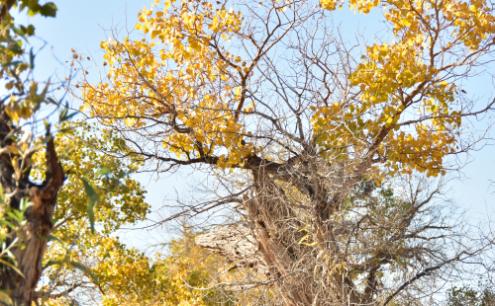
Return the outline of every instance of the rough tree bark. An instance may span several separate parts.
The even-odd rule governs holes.
[[[0,266],[0,288],[10,294],[15,305],[31,305],[35,288],[41,276],[41,263],[53,225],[51,221],[53,216],[58,192],[64,181],[64,172],[56,154],[53,138],[48,130],[46,136],[46,162],[45,179],[43,183],[39,185],[30,181],[31,164],[30,160],[34,150],[30,151],[22,156],[8,151],[0,154],[0,182],[6,195],[7,204],[13,209],[19,209],[21,200],[26,197],[31,203],[25,214],[26,223],[14,233],[10,233],[8,240],[12,241],[17,238],[18,242],[13,252],[16,259],[18,268],[22,273],[22,275],[5,266]],[[13,136],[15,129],[8,115],[2,114],[0,120],[0,145],[2,149],[15,144]]]
[[[269,271],[268,267],[264,261],[262,255],[259,251],[259,246],[253,234],[252,229],[248,227],[245,223],[235,223],[226,225],[218,225],[210,230],[197,235],[195,238],[195,243],[200,246],[222,255],[229,261],[233,263],[237,267],[245,267],[250,268],[262,275],[268,275]]]

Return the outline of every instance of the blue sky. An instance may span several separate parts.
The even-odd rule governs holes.
[[[72,48],[83,54],[96,58],[100,57],[99,42],[109,37],[112,30],[123,33],[132,28],[139,10],[145,6],[149,6],[152,1],[132,0],[88,0],[82,1],[66,0],[56,2],[59,8],[58,14],[55,19],[36,18],[30,21],[36,25],[37,35],[45,40],[48,44],[37,60],[37,74],[43,78],[55,74],[62,78],[67,71],[63,61],[70,60]],[[472,152],[469,157],[470,163],[463,168],[458,179],[449,182],[445,189],[446,196],[452,200],[452,204],[467,212],[468,222],[476,225],[487,222],[490,216],[494,216],[495,192],[495,185],[490,181],[495,179],[495,152],[494,147],[487,147],[479,152]],[[157,179],[146,175],[140,175],[139,179],[148,190],[148,199],[155,209],[164,204],[164,199],[174,199],[176,192],[189,195],[194,187],[194,176],[190,176],[190,171],[186,170]],[[361,16],[345,11],[337,12],[336,24],[342,24],[341,28],[344,34],[352,34],[357,29],[368,37],[378,36],[383,25],[373,21],[373,16]],[[123,231],[120,236],[128,243],[143,248],[147,245],[165,242],[168,233],[167,229],[148,231]],[[489,89],[493,88],[493,84],[487,83],[470,82],[465,89],[470,93],[476,93],[481,98],[488,98]],[[475,128],[479,128],[483,125],[475,123]],[[188,187],[184,187],[186,180]],[[156,213],[152,218],[157,218]]]
[[[89,0],[81,1],[68,0],[64,1],[57,1],[58,11],[56,18],[47,18],[37,17],[33,18],[23,17],[18,21],[35,23],[37,36],[47,43],[37,57],[35,74],[41,79],[45,79],[49,77],[64,78],[68,71],[67,61],[72,59],[71,48],[85,56],[89,55],[98,62],[101,55],[99,47],[99,42],[112,36],[112,31],[116,31],[123,35],[133,28],[139,10],[151,3],[151,1],[131,0],[105,0],[101,1]],[[152,204],[154,209],[159,209],[165,202],[176,198],[176,191],[187,192],[188,188],[184,188],[185,178],[190,175],[186,170],[172,176],[164,176],[159,179],[155,176],[140,174],[138,178],[148,191],[147,200]],[[127,230],[119,232],[119,237],[128,244],[146,250],[151,246],[166,242],[171,233],[170,228],[160,228],[151,230]],[[156,221],[160,216],[154,213],[149,217]],[[91,76],[96,74],[97,70],[88,69]]]
[[[93,0],[79,1],[70,0],[66,1],[55,1],[58,7],[57,18],[47,18],[39,17],[33,18],[23,17],[36,25],[36,33],[41,39],[45,40],[48,44],[38,58],[38,73],[47,74],[49,75],[55,72],[60,73],[64,73],[64,68],[57,60],[63,61],[71,59],[71,50],[72,48],[83,54],[95,56],[99,56],[99,42],[104,39],[110,36],[112,30],[120,30],[131,29],[136,20],[136,16],[139,10],[144,7],[147,1],[131,0],[109,0],[97,1]]]

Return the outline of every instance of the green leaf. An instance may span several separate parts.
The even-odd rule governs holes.
[[[59,114],[59,123],[70,120],[71,119],[79,113],[77,112],[75,112],[69,113],[69,106],[67,102],[64,107]],[[48,100],[53,101],[56,103],[58,103],[51,98],[48,98]]]
[[[64,242],[59,238],[51,234],[49,236],[48,234],[47,240],[50,242],[57,242],[61,244],[62,245],[64,245]]]
[[[23,276],[23,273],[19,269],[15,263],[12,263],[8,260],[5,260],[0,257],[0,265],[2,265],[8,267],[16,272],[18,275]],[[8,259],[14,259],[14,257],[12,253],[7,249],[7,250],[2,251],[2,253],[7,253],[8,257]]]
[[[40,7],[39,11],[42,16],[49,17],[55,17],[57,12],[57,6],[52,2],[48,2]]]
[[[31,36],[35,34],[35,27],[31,24],[27,26],[25,32],[28,36]]]
[[[89,267],[78,261],[68,259],[70,257],[66,257],[62,260],[50,260],[45,264],[44,268],[55,265],[61,265],[59,266],[66,264],[75,268],[79,270],[85,274],[87,276],[92,279],[94,283],[98,283],[98,276],[95,274],[93,272]]]
[[[34,67],[35,53],[34,55],[33,48],[31,48],[29,52],[29,63],[32,70]]]
[[[32,203],[26,198],[22,198],[20,202],[19,209],[22,216],[28,208]]]
[[[61,112],[59,114],[59,122],[62,122],[66,120],[65,118],[67,117],[69,109],[66,107],[64,108],[63,108]]]
[[[18,27],[13,27],[13,31],[18,35],[24,38],[26,37],[24,36],[30,36],[34,35],[35,31],[35,27],[31,24],[27,26],[21,25]]]
[[[107,176],[111,174],[111,170],[105,167],[100,168],[97,172],[97,174],[103,176]]]
[[[90,224],[90,226],[93,233],[94,231],[94,224],[95,220],[94,215],[94,208],[96,204],[98,201],[98,195],[92,185],[84,178],[82,178],[83,183],[84,185],[85,191],[88,197],[87,212],[88,217]]]
[[[68,114],[67,115],[64,119],[64,121],[66,121],[70,120],[77,115],[78,115],[78,112],[76,111]]]
[[[13,305],[14,304],[12,299],[11,298],[7,293],[6,291],[2,290],[0,290],[0,304],[11,305]]]

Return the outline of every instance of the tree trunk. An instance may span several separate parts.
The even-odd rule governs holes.
[[[46,154],[46,167],[45,180],[40,186],[29,181],[30,169],[30,159],[32,153],[25,153],[22,157],[13,153],[4,153],[0,155],[0,182],[6,195],[6,201],[5,205],[9,205],[11,209],[19,209],[21,200],[25,198],[31,202],[31,206],[25,212],[26,223],[14,232],[12,231],[9,236],[9,241],[17,240],[13,253],[15,257],[18,270],[23,273],[21,275],[9,267],[0,265],[0,288],[10,295],[15,305],[31,305],[36,286],[41,276],[42,260],[53,225],[51,221],[54,213],[58,191],[62,187],[64,179],[64,173],[55,151],[53,137],[47,131]],[[15,144],[11,138],[14,128],[7,116],[3,115],[0,124],[0,143],[2,148]],[[13,168],[14,162],[18,164],[18,169]]]

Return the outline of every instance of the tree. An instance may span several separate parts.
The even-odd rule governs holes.
[[[77,115],[52,97],[52,90],[65,87],[67,83],[43,83],[32,79],[36,53],[29,46],[29,38],[35,33],[34,25],[16,25],[12,12],[17,9],[23,13],[53,17],[56,13],[56,5],[51,2],[41,4],[37,1],[2,1],[0,8],[0,44],[2,85],[5,89],[0,97],[0,215],[0,239],[2,246],[0,253],[0,304],[5,305],[29,305],[33,302],[47,301],[66,292],[69,301],[68,293],[86,287],[94,288],[99,285],[92,271],[92,263],[86,263],[80,259],[95,250],[98,242],[107,240],[122,224],[143,219],[149,207],[144,201],[144,192],[136,181],[129,177],[136,168],[135,162],[112,159],[101,152],[106,146],[119,147],[119,140],[108,131],[96,130],[88,124],[67,121]],[[54,129],[57,139],[51,135]],[[102,228],[96,232],[95,226]]]
[[[34,301],[42,305],[93,304],[114,305],[176,305],[180,304],[211,305],[230,305],[248,298],[226,287],[214,286],[220,282],[232,281],[243,282],[244,276],[240,269],[233,271],[230,264],[222,258],[195,246],[193,233],[187,230],[175,241],[171,243],[169,252],[148,256],[138,250],[128,247],[116,237],[117,231],[122,225],[129,225],[144,219],[149,210],[149,204],[145,202],[143,187],[131,177],[140,165],[139,161],[112,156],[108,152],[125,149],[125,143],[110,130],[103,130],[84,122],[72,121],[63,123],[58,130],[56,148],[67,176],[57,200],[57,209],[53,219],[54,228],[42,264],[42,277],[34,293]],[[39,180],[43,173],[44,157],[38,153],[33,156],[33,168],[32,177]],[[87,185],[96,195],[96,203],[88,201]],[[93,218],[88,218],[88,209],[92,209]]]
[[[162,300],[173,306],[177,299],[212,303],[220,299],[220,293],[189,290],[181,278],[189,274],[183,267],[189,262],[173,258],[159,258],[156,263],[139,251],[127,247],[114,237],[116,231],[124,224],[131,224],[144,218],[150,207],[144,200],[145,193],[139,183],[131,177],[141,162],[132,159],[122,160],[104,152],[125,150],[125,143],[110,130],[103,130],[81,121],[68,121],[77,114],[71,113],[67,105],[64,109],[51,95],[50,81],[44,84],[33,79],[35,53],[28,43],[35,30],[34,25],[16,25],[12,14],[13,10],[54,17],[57,7],[51,2],[41,4],[37,1],[3,1],[0,6],[0,37],[1,71],[5,89],[0,97],[0,241],[2,245],[0,252],[0,305],[30,305],[34,303],[46,305],[61,305],[103,301],[107,305],[120,304],[124,301],[138,305],[142,302],[153,303]],[[209,279],[206,274],[207,254],[200,253],[196,259],[192,253],[188,257],[196,263],[201,259],[203,266],[189,275],[190,285],[206,284]],[[175,278],[164,278],[162,272],[170,270],[176,271]],[[44,115],[53,111],[58,115],[58,124],[55,117]],[[129,282],[129,271],[135,272],[133,282]],[[35,132],[44,128],[47,132],[40,135]],[[182,246],[178,243],[174,243],[176,252]],[[168,296],[164,295],[163,287],[169,291]]]
[[[36,135],[37,143],[32,141],[26,131],[22,131],[23,124],[22,120],[31,119],[35,122],[34,115],[43,103],[50,101],[48,95],[48,84],[41,88],[40,83],[33,80],[31,72],[34,65],[34,53],[23,48],[23,42],[34,33],[34,26],[16,25],[12,13],[15,8],[44,16],[55,16],[56,6],[51,2],[42,5],[37,1],[22,1],[9,0],[0,2],[0,73],[5,89],[0,98],[0,183],[5,194],[1,211],[12,211],[13,215],[18,213],[24,200],[32,203],[25,211],[25,218],[19,218],[25,222],[9,227],[3,244],[10,254],[0,267],[0,286],[16,305],[29,305],[33,299],[33,293],[41,274],[41,263],[47,244],[47,239],[52,230],[52,219],[58,192],[64,182],[64,173],[55,150],[54,140],[47,125],[45,135]],[[45,147],[45,162],[42,183],[36,183],[30,179],[32,154],[41,149],[40,145]]]
[[[72,252],[61,260],[56,261],[57,257],[52,255],[50,270],[56,265],[60,265],[48,273],[50,282],[41,289],[38,302],[47,305],[87,304],[118,305],[231,305],[248,304],[261,299],[267,304],[267,298],[259,292],[246,294],[232,286],[228,286],[227,281],[243,282],[244,276],[241,271],[229,269],[230,265],[221,257],[205,250],[194,243],[194,235],[186,230],[183,236],[171,242],[169,255],[158,254],[150,258],[138,250],[127,247],[116,239],[102,235],[82,235],[82,239],[91,240],[90,247],[81,247],[86,251],[82,256]],[[80,277],[74,269],[75,266],[79,268],[84,267],[85,276]],[[226,286],[217,286],[222,281]]]
[[[160,257],[152,260],[137,254],[140,258],[129,262],[128,258],[134,257],[123,253],[124,262],[119,260],[111,262],[102,262],[102,265],[116,265],[115,269],[105,269],[113,272],[102,277],[108,277],[106,287],[107,292],[103,300],[104,305],[160,305],[235,305],[236,298],[234,294],[216,287],[207,288],[210,282],[214,280],[225,266],[225,262],[219,257],[205,251],[194,244],[191,233],[187,233],[179,240],[173,241],[171,245],[171,255],[164,257]]]
[[[495,101],[491,99],[477,109],[460,86],[493,53],[495,18],[492,9],[486,1],[349,1],[350,8],[364,14],[379,9],[390,30],[386,38],[353,50],[328,27],[328,15],[345,3],[337,1],[214,1],[163,1],[141,12],[136,27],[141,33],[137,38],[113,39],[101,43],[107,67],[106,78],[95,84],[86,81],[83,85],[85,107],[92,116],[121,133],[129,146],[119,154],[157,162],[163,171],[185,166],[197,166],[210,169],[212,174],[232,171],[235,182],[223,181],[228,196],[187,211],[193,214],[225,203],[238,208],[238,220],[247,221],[284,305],[391,304],[422,279],[479,252],[462,249],[450,254],[440,252],[428,241],[447,238],[438,232],[449,228],[432,220],[414,223],[436,192],[421,194],[424,187],[410,188],[409,199],[403,193],[393,196],[385,188],[400,178],[417,176],[440,177],[448,170],[447,157],[468,151],[474,142],[461,137],[462,121],[491,110]],[[390,287],[384,285],[385,280],[395,275],[396,266],[400,274]],[[383,239],[376,245],[370,244],[370,237]]]
[[[56,147],[63,166],[67,174],[67,179],[58,196],[57,209],[53,217],[53,230],[42,265],[42,279],[35,292],[36,301],[47,304],[61,298],[67,303],[78,300],[76,296],[84,296],[89,300],[93,299],[98,300],[105,293],[100,289],[105,286],[107,279],[100,276],[111,272],[104,269],[102,259],[115,262],[121,257],[131,261],[135,254],[119,242],[115,235],[117,230],[124,224],[131,224],[143,219],[150,208],[144,199],[145,193],[139,183],[130,177],[137,167],[136,162],[117,159],[104,153],[105,148],[114,148],[123,144],[110,131],[98,130],[85,122],[64,122],[58,131]],[[38,154],[33,157],[33,177],[38,179],[42,176],[44,159],[42,155]],[[119,249],[124,254],[108,255],[112,248]]]
[[[480,292],[474,289],[467,287],[453,287],[449,293],[449,297],[447,303],[448,306],[459,306],[463,305],[470,306],[487,306],[492,305],[495,301],[495,296],[493,291],[489,288],[485,288]]]
[[[193,245],[191,235],[173,243],[171,256],[152,259],[137,250],[126,247],[114,235],[123,224],[131,224],[144,218],[150,207],[144,200],[145,193],[139,183],[131,177],[142,162],[131,158],[124,161],[105,152],[125,151],[126,143],[110,130],[99,129],[87,123],[67,120],[75,117],[76,113],[69,113],[68,104],[64,109],[51,95],[50,81],[43,85],[32,78],[35,55],[33,49],[25,46],[36,29],[31,25],[16,25],[12,14],[13,10],[55,17],[56,7],[52,2],[41,4],[36,1],[3,1],[0,6],[0,37],[1,73],[6,90],[0,98],[0,241],[2,245],[0,252],[0,305],[27,305],[36,304],[59,305],[102,302],[106,305],[167,303],[176,306],[179,302],[207,305],[229,305],[239,298],[228,290],[206,290],[193,288],[207,285],[217,267],[228,268],[218,258]],[[59,115],[59,123],[54,116],[44,115],[52,111]],[[40,135],[35,132],[44,126],[46,133]]]

